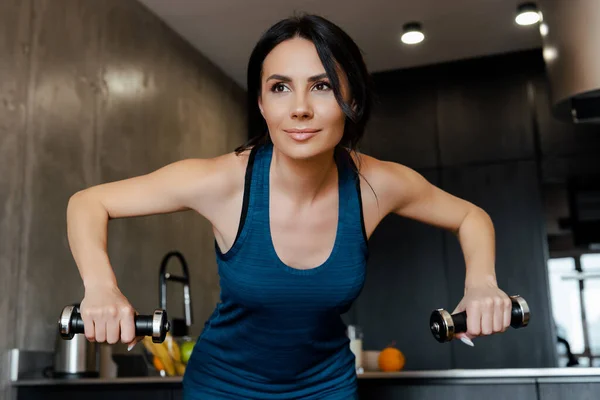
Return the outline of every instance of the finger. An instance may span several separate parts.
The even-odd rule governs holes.
[[[106,326],[106,335],[107,343],[112,344],[114,344],[118,342],[121,335],[120,334],[120,322],[117,318],[112,318],[107,321]]]
[[[122,343],[127,343],[131,344],[135,338],[135,328],[134,317],[135,311],[129,306],[124,306],[121,310],[121,319],[120,323],[121,331],[121,339]]]
[[[461,332],[463,333],[459,333],[454,336],[457,339],[461,339],[465,338],[469,340],[471,340],[476,336],[473,336],[465,332]]]
[[[473,340],[472,342],[473,337],[470,337],[470,335],[466,333],[460,333],[455,336],[455,337],[467,345],[473,347],[474,345]]]
[[[135,338],[134,339],[131,343],[128,344],[128,349],[126,350],[130,351],[134,348],[136,344],[140,342],[140,341],[144,339],[144,337],[143,336],[139,336]]]
[[[112,344],[116,343],[119,339],[120,335],[119,321],[118,314],[116,307],[109,307],[106,311],[106,339],[107,343]]]
[[[106,341],[106,320],[104,319],[97,319],[94,321],[95,327],[95,333],[96,341],[101,343]]]
[[[461,301],[450,314],[453,315],[458,314],[466,310],[464,305],[462,301]],[[455,335],[455,338],[460,339],[463,337],[465,337],[468,335],[465,333],[459,333]]]
[[[475,345],[472,341],[472,339],[476,336],[472,335],[471,335],[467,332],[463,332],[455,335],[455,338],[458,339],[467,345],[472,347]],[[461,301],[453,311],[451,314],[455,314],[460,313],[466,310],[466,307],[465,307],[463,302]],[[467,322],[467,327],[468,325],[468,320]],[[467,315],[469,314],[468,312]]]
[[[503,309],[503,332],[507,330],[510,325],[511,321],[512,307],[512,303],[510,299],[511,298],[506,297],[504,300]]]
[[[467,307],[467,335],[469,338],[473,338],[481,334],[481,321],[482,313],[480,303],[475,302],[468,306]]]
[[[485,299],[484,302],[484,309],[482,313],[481,322],[481,333],[484,335],[489,335],[493,333],[493,325],[494,307],[494,303],[493,299]]]
[[[95,328],[93,319],[89,312],[86,312],[81,315],[84,325],[84,332],[85,336],[90,342],[94,342],[96,340],[95,337]]]
[[[502,297],[498,297],[494,300],[493,321],[493,332],[495,333],[502,332],[504,328],[503,324],[504,322],[504,301]]]

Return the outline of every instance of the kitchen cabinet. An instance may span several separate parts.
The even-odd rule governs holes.
[[[597,153],[592,155],[578,155],[566,157],[554,157],[543,160],[542,164],[543,181],[546,182],[566,184],[569,178],[576,176],[596,175],[600,175],[600,162],[598,162],[598,157]]]
[[[596,382],[545,382],[539,383],[539,395],[538,400],[561,400],[566,399],[589,400],[597,400],[600,392],[600,380]]]
[[[173,390],[171,400],[184,400],[183,391],[183,389],[179,389],[177,390]]]
[[[63,400],[67,399],[96,400],[173,400],[173,391],[182,392],[182,389],[174,389],[166,385],[158,383],[157,384],[111,385],[72,385],[38,386],[22,387],[18,389],[16,400]],[[177,398],[182,400],[182,396]]]
[[[536,393],[535,384],[494,384],[490,385],[450,384],[401,384],[389,382],[374,381],[367,383],[362,382],[359,386],[359,400],[404,400],[408,399],[435,400],[446,398],[452,399],[475,398],[484,398],[488,400],[504,400],[510,398],[518,400],[529,400],[536,399]],[[162,388],[162,389],[139,385],[107,387],[97,387],[84,385],[80,388],[59,386],[40,388],[19,388],[16,400],[58,400],[71,399],[102,400],[106,399],[117,400],[183,400],[183,392],[181,388],[174,389]],[[567,397],[549,397],[547,400],[562,399]],[[581,400],[588,399],[583,397],[576,397]]]
[[[420,400],[441,399],[468,399],[503,400],[511,398],[518,400],[596,399],[600,384],[600,368],[551,368],[550,369],[456,370],[428,371],[405,371],[397,373],[366,373],[358,376],[359,400],[397,400],[416,399]],[[16,400],[55,400],[83,398],[89,400],[110,398],[112,400],[131,399],[150,400],[183,400],[183,391],[181,378],[140,377],[108,379],[97,382],[90,380],[59,382],[45,379],[37,380],[24,380],[15,384]]]
[[[409,399],[428,400],[451,399],[474,399],[497,400],[505,400],[510,398],[518,400],[531,400],[536,399],[536,389],[534,381],[530,383],[486,384],[463,384],[452,382],[446,384],[417,382],[413,383],[404,383],[400,385],[396,382],[390,382],[370,381],[368,382],[361,382],[359,389],[359,396],[360,400],[405,400]]]
[[[542,205],[536,166],[533,160],[507,163],[444,169],[441,184],[446,190],[483,208],[492,218],[496,232],[496,269],[499,286],[509,295],[518,294],[524,297],[530,306],[531,318],[529,326],[523,329],[509,329],[506,333],[474,339],[475,347],[453,346],[453,368],[534,368],[555,366],[556,352],[554,326],[548,298],[548,283],[546,261],[546,237],[543,225]],[[464,291],[465,261],[458,240],[449,234],[446,239],[448,270],[448,288],[452,306],[462,298]]]
[[[528,102],[526,77],[520,75],[507,73],[508,74],[493,77],[485,76],[459,75],[450,77],[439,84],[437,110],[441,163],[446,166],[517,159],[533,159],[535,155],[532,116]]]
[[[439,163],[437,144],[437,125],[435,116],[436,104],[436,87],[430,81],[426,75],[413,72],[395,72],[378,74],[375,80],[376,85],[375,89],[376,99],[371,117],[361,147],[364,152],[372,156],[383,160],[401,163],[410,167],[422,169],[437,167]]]
[[[382,222],[371,236],[369,246],[370,251],[365,286],[354,307],[354,316],[357,323],[364,331],[363,349],[368,350],[379,350],[395,341],[398,348],[406,355],[406,369],[444,369],[451,368],[451,347],[437,343],[429,331],[429,320],[431,311],[440,307],[451,307],[448,301],[447,277],[444,257],[443,232],[433,227],[392,214],[389,214]],[[422,171],[423,175],[433,183],[437,183],[436,171]]]

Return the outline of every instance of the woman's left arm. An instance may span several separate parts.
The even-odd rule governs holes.
[[[464,334],[456,335],[467,344],[472,345],[471,339],[477,336],[503,332],[510,326],[511,308],[511,299],[498,287],[495,268],[495,232],[491,218],[483,209],[465,200],[452,195],[433,185],[417,172],[407,167],[395,163],[378,161],[373,176],[378,183],[378,196],[385,213],[393,213],[453,232],[457,236],[463,253],[466,266],[464,296],[452,313],[467,311],[467,323],[468,331]]]

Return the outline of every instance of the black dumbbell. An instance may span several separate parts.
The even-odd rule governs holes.
[[[456,334],[467,332],[467,316],[466,311],[452,315],[447,311],[443,309],[437,309],[432,312],[430,319],[430,329],[435,339],[441,343],[448,342],[455,338]],[[512,310],[510,326],[514,328],[521,328],[528,325],[530,317],[530,312],[528,304],[521,296],[510,296],[512,303]]]
[[[152,315],[138,315],[134,316],[135,328],[135,336],[151,336],[154,343],[162,343],[165,339],[167,333],[170,329],[170,325],[167,318],[166,310],[156,309]],[[85,333],[84,324],[80,314],[78,305],[69,305],[64,308],[58,321],[59,332],[62,338],[66,340],[72,339],[75,334],[81,334]]]

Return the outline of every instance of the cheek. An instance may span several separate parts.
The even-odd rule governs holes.
[[[284,101],[276,101],[268,100],[263,103],[263,115],[266,121],[269,126],[275,125],[279,125],[286,117],[288,114],[288,112]]]
[[[344,124],[345,120],[345,115],[335,100],[329,103],[322,108],[322,117],[331,128],[336,129],[343,129]]]

